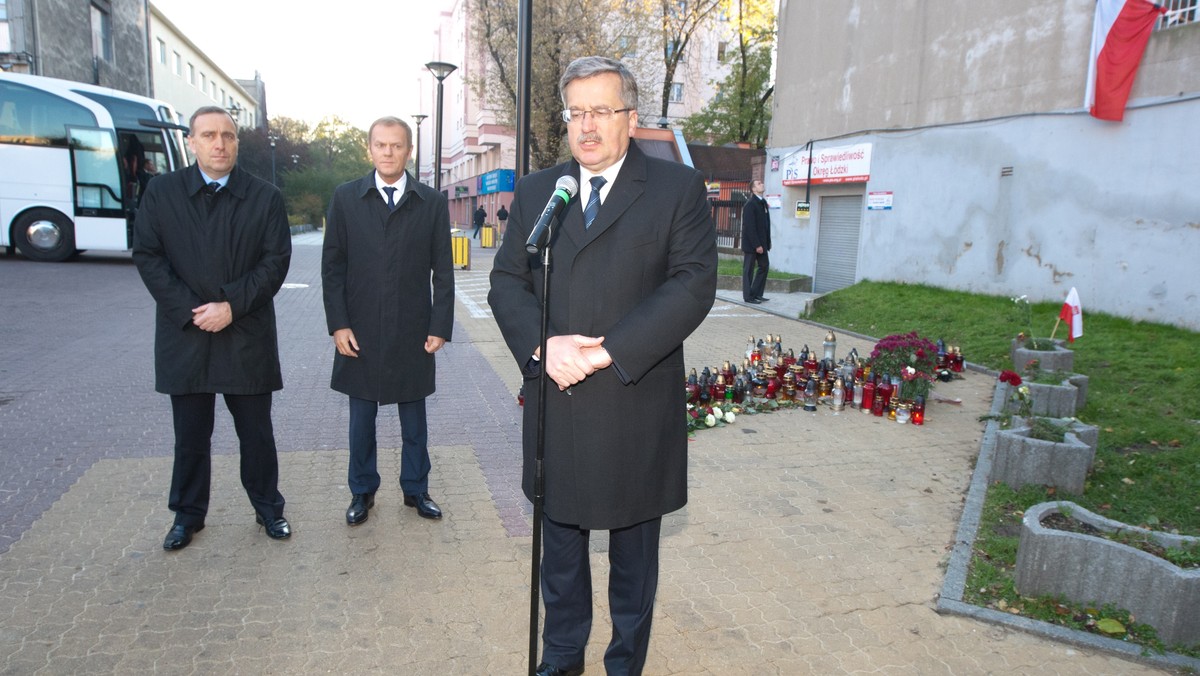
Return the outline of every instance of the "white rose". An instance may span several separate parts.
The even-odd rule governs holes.
[[[729,411],[725,413],[724,417],[726,424],[731,424],[735,422],[736,417],[733,411]]]
[[[717,406],[712,406],[712,414],[718,418],[721,418],[723,415],[722,410]]]
[[[705,422],[706,426],[711,427],[715,426],[717,422],[716,417],[712,414],[706,415]]]

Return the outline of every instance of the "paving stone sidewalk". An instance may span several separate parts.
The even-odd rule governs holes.
[[[0,674],[369,674],[521,674],[525,671],[529,598],[529,507],[520,494],[518,376],[485,303],[492,250],[473,249],[471,270],[458,270],[455,339],[439,357],[438,392],[429,403],[433,464],[431,491],[447,514],[441,522],[425,521],[400,503],[398,425],[380,422],[380,464],[385,483],[366,525],[345,527],[346,401],[328,389],[331,349],[321,308],[318,235],[298,236],[289,284],[277,299],[286,387],[275,403],[283,491],[295,534],[289,542],[271,542],[256,525],[237,478],[236,443],[227,414],[218,418],[212,506],[206,528],[184,552],[165,553],[159,545],[172,518],[164,499],[171,471],[169,405],[153,392],[150,357],[153,307],[127,257],[96,258],[56,267],[0,258],[4,324],[0,331],[0,550]],[[930,404],[926,426],[901,425],[850,410],[746,415],[727,427],[699,432],[691,444],[690,504],[664,520],[659,594],[647,674],[1163,674],[1149,666],[934,610],[983,429],[977,418],[990,406],[993,378],[969,374],[937,391],[962,405]],[[722,299],[686,346],[687,363],[698,368],[738,357],[750,335],[781,334],[786,347],[819,346],[825,329]],[[589,673],[601,673],[607,626],[605,536],[593,535],[596,617],[587,655]],[[70,314],[49,316],[43,299],[72,292],[87,296]],[[867,341],[839,336],[839,352],[870,349]],[[37,418],[54,401],[58,426]]]

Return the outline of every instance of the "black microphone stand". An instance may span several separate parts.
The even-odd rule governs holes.
[[[529,640],[529,676],[536,676],[538,649],[538,638],[540,599],[540,568],[542,525],[545,488],[544,456],[545,452],[545,419],[548,376],[546,372],[549,314],[551,245],[554,233],[552,227],[547,230],[540,252],[543,268],[543,285],[540,342],[541,367],[538,378],[538,391],[537,430],[534,466],[534,483],[531,578],[531,590]]]

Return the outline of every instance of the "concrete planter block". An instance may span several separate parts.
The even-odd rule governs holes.
[[[1035,416],[1055,418],[1074,418],[1078,410],[1082,410],[1086,404],[1089,378],[1084,374],[1064,373],[1060,384],[1049,384],[1026,381],[1022,384],[1029,386],[1031,402],[1031,414]],[[1005,409],[1014,414],[1018,404],[1011,400],[1011,384],[1005,394],[1008,399]]]
[[[1080,428],[1091,427],[1091,431],[1079,430],[1093,439],[1091,445],[1081,440],[1075,428],[1067,432],[1062,443],[1029,438],[1030,428],[1026,427],[997,431],[996,441],[990,481],[1002,481],[1016,491],[1029,484],[1053,486],[1066,493],[1079,494],[1083,492],[1086,477],[1095,456],[1095,439],[1097,435],[1094,427],[1079,425]]]
[[[1101,605],[1110,603],[1132,612],[1138,621],[1153,626],[1166,645],[1190,645],[1200,644],[1200,569],[1185,569],[1136,548],[1101,537],[1051,529],[1042,525],[1042,519],[1053,513],[1061,513],[1105,532],[1146,535],[1164,546],[1179,548],[1196,545],[1200,538],[1149,531],[1105,518],[1069,502],[1046,502],[1034,506],[1025,511],[1016,564],[1016,589],[1023,595],[1061,595],[1076,603]]]
[[[1073,368],[1073,351],[1062,347],[1062,341],[1056,340],[1055,350],[1034,350],[1023,347],[1024,343],[1013,338],[1010,348],[1010,356],[1015,371],[1022,372],[1030,360],[1038,360],[1041,370],[1071,372]]]
[[[812,293],[812,277],[802,276],[797,278],[785,279],[767,279],[764,293],[794,293],[798,292],[807,293]],[[727,290],[742,290],[742,276],[720,275],[718,279],[718,289]]]
[[[1069,432],[1073,434],[1081,442],[1089,446],[1094,452],[1097,448],[1099,427],[1085,424],[1073,418],[1050,418],[1049,420],[1057,425],[1067,427]],[[1029,419],[1018,416],[1012,416],[1011,429],[1025,428],[1030,426]]]

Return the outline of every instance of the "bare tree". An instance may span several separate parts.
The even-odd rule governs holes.
[[[668,113],[672,86],[677,68],[684,57],[687,46],[698,29],[705,25],[718,9],[727,4],[730,0],[649,0],[659,3],[659,17],[661,21],[662,51],[664,71],[661,99],[661,116],[666,117]]]
[[[534,4],[530,124],[530,163],[533,170],[554,166],[567,157],[566,125],[561,118],[562,103],[558,90],[558,82],[567,65],[579,56],[604,55],[621,59],[627,49],[629,35],[635,35],[642,17],[640,3],[623,0],[543,0]],[[472,43],[482,52],[486,65],[483,76],[469,80],[474,92],[488,106],[495,110],[498,122],[514,125],[517,95],[517,0],[471,0],[469,22]]]

